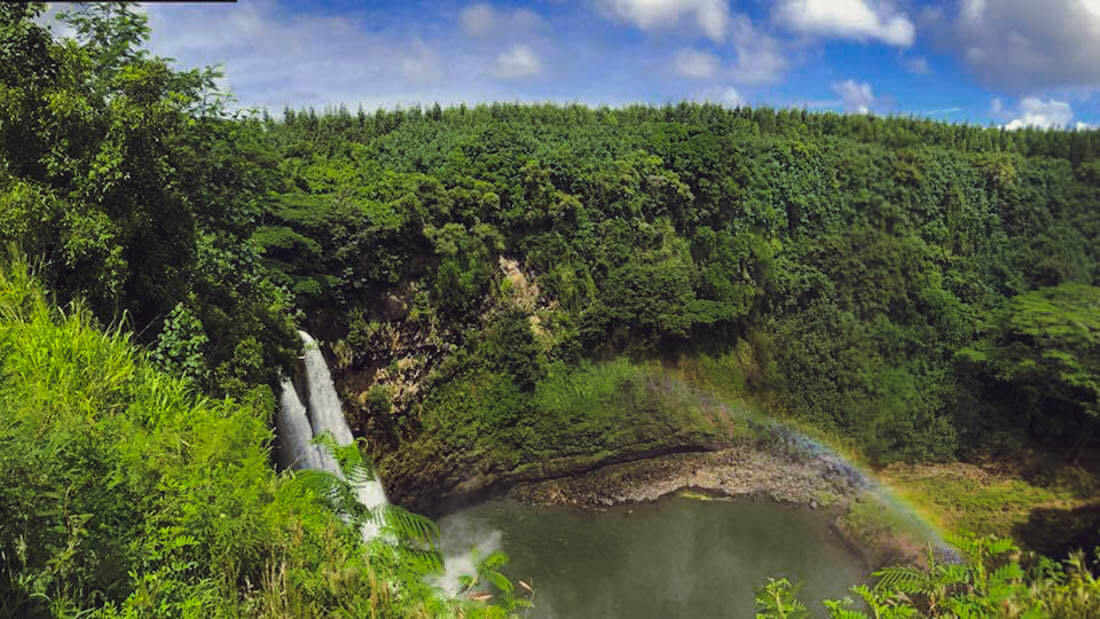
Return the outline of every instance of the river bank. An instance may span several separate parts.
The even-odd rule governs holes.
[[[951,554],[932,529],[890,496],[889,492],[832,454],[824,453],[806,459],[766,452],[748,445],[739,445],[704,453],[671,454],[611,465],[577,475],[516,485],[503,495],[507,498],[535,505],[571,506],[594,510],[602,510],[625,504],[650,503],[677,493],[715,497],[749,498],[807,507],[818,512],[820,518],[828,522],[831,530],[871,569],[898,562],[923,561],[929,543],[934,544],[942,554]]]
[[[803,504],[815,509],[835,505],[841,498],[854,496],[861,486],[860,479],[839,463],[813,460],[799,461],[763,452],[749,446],[733,446],[706,453],[672,454],[608,466],[578,475],[518,485],[508,493],[510,497],[537,504],[570,505],[597,509],[623,503],[652,501],[682,489],[692,489],[702,493],[726,496],[763,496],[779,502]]]

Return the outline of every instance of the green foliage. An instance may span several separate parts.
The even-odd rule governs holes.
[[[398,428],[407,468],[440,469],[439,454],[480,462],[485,472],[531,470],[558,456],[593,462],[619,454],[713,439],[719,426],[701,400],[621,357],[651,359],[693,349],[720,359],[751,335],[751,372],[734,380],[765,395],[774,409],[844,437],[875,462],[949,459],[993,430],[1085,449],[1097,423],[1096,283],[1100,280],[1098,131],[1000,131],[913,119],[696,105],[608,108],[500,104],[360,113],[286,110],[282,121],[229,114],[213,68],[179,71],[140,48],[150,34],[143,14],[124,3],[101,3],[68,13],[77,39],[59,41],[35,21],[44,5],[0,4],[0,243],[17,245],[41,264],[37,277],[63,307],[80,298],[87,306],[71,319],[28,320],[33,293],[14,293],[4,310],[12,323],[41,325],[9,358],[44,360],[42,349],[58,354],[56,388],[19,374],[0,390],[21,413],[19,428],[64,426],[47,451],[10,426],[12,476],[46,471],[56,477],[9,491],[26,531],[40,507],[52,533],[5,531],[5,573],[19,609],[45,604],[59,614],[97,605],[124,613],[201,614],[229,598],[250,612],[291,615],[331,612],[363,614],[419,597],[416,571],[400,567],[426,551],[414,519],[393,518],[412,545],[364,552],[330,510],[363,519],[333,480],[306,473],[298,483],[278,480],[258,469],[273,388],[299,349],[293,322],[301,317],[351,343],[340,370],[369,377],[390,362],[357,345],[415,333],[416,354],[426,370],[420,391],[367,392],[368,427]],[[102,359],[107,385],[78,384],[65,348],[50,328],[91,331],[90,323],[126,326],[149,352],[140,372]],[[119,376],[155,376],[133,384],[160,385],[149,361],[190,380],[140,393],[114,389]],[[106,476],[120,503],[91,489],[91,474]],[[191,388],[231,400],[195,403],[182,394]],[[80,434],[77,413],[90,422],[129,420]],[[208,513],[245,513],[239,525],[212,520]],[[890,604],[869,588],[858,592],[869,606]],[[111,345],[137,359],[117,330]],[[500,269],[517,263],[526,286]],[[214,482],[188,459],[202,456]],[[106,530],[134,546],[109,545]]]
[[[376,385],[368,391],[366,401],[366,407],[371,414],[376,416],[383,417],[391,413],[393,405],[391,395],[386,387],[381,385]]]
[[[103,616],[314,616],[338,614],[357,616],[473,616],[485,610],[483,605],[440,599],[422,580],[439,567],[433,523],[393,507],[380,514],[364,514],[348,483],[326,473],[276,474],[269,464],[271,393],[264,387],[253,389],[244,400],[210,400],[194,394],[194,383],[162,372],[118,329],[105,334],[92,326],[88,311],[74,306],[64,313],[52,307],[22,261],[0,270],[0,448],[0,475],[13,482],[0,486],[0,614],[7,616],[69,616],[93,613]],[[369,474],[355,445],[335,451],[347,480],[358,481]],[[357,524],[369,518],[380,522],[397,543],[375,542],[364,546]]]
[[[1022,555],[1011,539],[962,535],[949,540],[963,555],[958,562],[942,562],[930,549],[923,566],[891,566],[873,573],[877,580],[874,586],[858,585],[851,588],[869,612],[855,609],[852,598],[823,601],[830,617],[838,619],[925,617],[996,617],[1019,618],[1058,617],[1091,617],[1100,611],[1100,583],[1086,565],[1083,554],[1078,552],[1060,564],[1043,557]],[[786,581],[769,579],[758,592],[758,607],[772,599],[774,605],[789,608],[798,603]],[[771,609],[767,617],[787,616]]]
[[[1056,436],[1077,435],[1083,438],[1078,444],[1079,450],[1094,432],[1100,417],[1100,287],[1077,284],[1063,284],[1056,287],[1041,289],[1015,296],[987,316],[984,337],[973,346],[958,351],[959,358],[986,371],[990,382],[998,388],[1008,387],[1024,422],[1037,430],[1041,428]]]
[[[218,76],[213,70],[173,71],[165,59],[153,58],[139,46],[150,36],[145,15],[125,3],[96,3],[61,14],[75,32],[75,41],[59,41],[31,20],[42,6],[4,7],[0,21],[0,139],[0,242],[15,243],[43,264],[39,276],[63,304],[80,297],[102,324],[125,321],[145,343],[157,347],[164,363],[183,368],[209,392],[241,396],[257,384],[275,385],[278,367],[288,364],[296,347],[287,297],[265,280],[255,249],[245,241],[256,224],[257,199],[270,183],[270,161],[263,160],[252,121],[230,119],[213,84]]]
[[[798,586],[793,585],[787,578],[769,578],[755,591],[756,619],[800,619],[808,617],[808,612],[804,604],[797,599]]]
[[[174,308],[166,320],[152,357],[168,372],[194,380],[201,385],[205,377],[206,367],[203,350],[208,341],[201,322],[182,302]]]
[[[514,585],[500,570],[510,560],[506,554],[496,551],[482,557],[476,547],[470,552],[476,572],[471,575],[460,576],[460,592],[474,598],[495,599],[495,605],[504,613],[514,614],[520,609],[524,609],[526,613],[533,605],[534,590],[520,580],[523,590],[517,595]],[[487,586],[491,587],[495,594],[480,590]]]
[[[1025,437],[1035,430],[1016,425],[1007,402],[997,400],[956,363],[956,351],[975,345],[983,316],[1011,296],[1061,282],[1093,283],[1098,274],[1094,132],[1004,132],[901,118],[873,119],[791,111],[691,105],[619,109],[495,104],[427,112],[417,109],[369,114],[289,112],[282,122],[271,122],[262,139],[281,156],[282,183],[267,213],[266,259],[294,289],[307,314],[383,317],[379,301],[414,284],[431,293],[414,316],[457,326],[451,340],[477,355],[466,378],[508,399],[497,378],[475,377],[498,329],[494,292],[515,285],[496,268],[502,255],[516,262],[539,295],[520,310],[536,314],[545,332],[535,332],[542,352],[532,366],[628,354],[649,357],[703,348],[720,353],[749,331],[759,334],[761,364],[749,387],[769,393],[775,409],[844,436],[877,464],[900,460],[948,460],[983,436],[984,420],[1001,420]],[[527,391],[544,371],[512,371],[488,364]],[[514,420],[526,410],[521,406],[487,416]],[[415,403],[408,409],[410,438],[418,433]]]
[[[388,454],[378,462],[389,483],[400,484],[424,478],[454,480],[456,471],[477,470],[507,476],[540,475],[559,468],[588,467],[625,454],[639,455],[673,446],[709,444],[729,437],[728,412],[715,401],[665,377],[659,370],[620,359],[603,362],[582,362],[574,366],[559,361],[546,366],[547,376],[538,383],[533,393],[523,392],[509,375],[482,368],[435,384],[417,411],[423,429],[416,442],[406,443],[400,454]],[[479,360],[463,357],[463,365],[477,366]]]
[[[425,225],[424,234],[441,260],[433,288],[434,300],[444,311],[459,312],[472,309],[485,293],[489,283],[489,257],[492,251],[501,249],[498,232],[490,225],[479,225],[468,231],[462,224],[449,223],[439,228]]]
[[[534,390],[539,381],[545,374],[545,369],[539,362],[539,351],[531,331],[526,315],[521,312],[512,310],[505,312],[494,320],[494,324],[483,345],[484,349],[482,353],[494,370],[509,374],[520,389],[529,392]]]

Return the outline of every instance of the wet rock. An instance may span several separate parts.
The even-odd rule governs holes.
[[[407,317],[409,312],[408,303],[393,293],[389,293],[382,298],[378,305],[380,315],[383,320],[393,322],[403,320]]]

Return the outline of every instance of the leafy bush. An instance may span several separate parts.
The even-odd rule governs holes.
[[[0,431],[0,475],[9,482],[0,486],[0,614],[11,616],[69,616],[97,610],[102,616],[350,615],[423,616],[478,612],[485,607],[444,600],[423,584],[423,577],[439,565],[417,549],[430,550],[431,524],[400,511],[356,516],[358,503],[342,481],[325,473],[276,474],[269,462],[270,418],[275,403],[267,387],[253,388],[243,400],[211,400],[194,394],[194,383],[157,370],[121,330],[103,333],[91,326],[89,311],[76,306],[65,312],[52,308],[24,262],[0,270]],[[397,539],[409,540],[409,546],[362,542],[356,524],[363,518],[383,518]],[[339,452],[352,477],[365,473],[356,447]]]
[[[851,598],[823,601],[829,616],[838,619],[922,617],[1092,617],[1100,613],[1100,582],[1089,569],[1083,553],[1077,552],[1061,564],[1044,557],[1022,554],[1010,539],[964,535],[950,540],[964,554],[959,562],[943,562],[930,551],[923,566],[892,566],[875,572],[876,582],[873,586],[859,585],[850,588],[860,602],[858,606]],[[757,591],[758,619],[801,618],[807,615],[805,606],[795,597],[796,589],[786,580],[768,579]]]

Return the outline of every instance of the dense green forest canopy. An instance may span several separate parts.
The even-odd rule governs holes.
[[[5,205],[0,235],[42,261],[42,275],[62,302],[81,297],[104,324],[125,320],[163,363],[219,393],[243,394],[255,385],[271,384],[296,347],[291,325],[297,311],[352,344],[352,365],[383,364],[366,345],[398,296],[401,317],[445,325],[470,367],[483,362],[520,393],[532,389],[548,363],[629,352],[646,356],[687,346],[716,345],[753,334],[766,350],[758,385],[785,394],[788,409],[824,427],[842,431],[877,460],[954,457],[966,439],[1026,427],[1029,436],[1059,443],[1095,422],[1096,393],[1086,385],[1035,397],[1059,400],[1041,415],[998,405],[989,394],[1007,374],[959,366],[958,351],[975,348],[983,329],[1012,298],[1049,286],[1098,284],[1098,132],[986,129],[914,119],[697,105],[609,108],[502,104],[352,113],[284,110],[284,120],[229,113],[209,70],[175,71],[140,49],[145,23],[123,9],[100,21],[76,15],[79,40],[53,40],[24,7],[5,7],[1,184]],[[536,285],[537,298],[527,308],[500,308],[490,301],[506,284],[499,258],[512,258]],[[540,338],[494,335],[484,316],[501,312],[522,320],[538,314]],[[1095,331],[1087,331],[1078,351],[1084,373],[1095,356]],[[414,433],[421,413],[397,409],[403,434]]]
[[[327,339],[340,372],[374,377],[348,398],[376,453],[405,448],[469,450],[522,465],[568,450],[611,451],[648,423],[665,432],[666,412],[632,396],[630,368],[614,360],[730,350],[746,343],[752,358],[745,386],[778,413],[818,427],[874,462],[941,460],[1030,445],[1075,457],[1089,451],[1098,419],[1100,339],[1100,132],[985,129],[916,119],[693,104],[607,108],[506,104],[349,112],[284,110],[282,117],[230,110],[211,70],[178,70],[140,48],[149,33],[142,15],[115,3],[78,8],[68,17],[77,38],[57,39],[34,19],[44,6],[0,4],[0,242],[31,258],[35,278],[16,259],[0,279],[0,432],[5,476],[32,481],[0,490],[3,610],[141,612],[435,612],[445,604],[419,585],[424,572],[393,549],[365,550],[317,494],[266,468],[273,390],[298,351],[297,323]],[[410,332],[423,359],[418,386],[396,399],[389,378],[408,372],[398,341]],[[564,393],[595,393],[622,406],[578,409]],[[219,520],[218,501],[243,519]]]
[[[466,349],[493,367],[490,330],[477,320],[504,282],[496,263],[500,255],[517,261],[537,283],[538,298],[528,315],[540,319],[539,356],[516,354],[532,367],[508,367],[518,390],[540,374],[539,364],[629,353],[647,355],[756,337],[765,354],[757,386],[782,393],[790,412],[852,437],[875,460],[952,458],[979,437],[1024,435],[1058,446],[1095,424],[1096,394],[1086,384],[1095,374],[1095,325],[1065,334],[1081,373],[1075,388],[1032,396],[1042,414],[1005,404],[1003,381],[1023,387],[1026,378],[960,361],[1012,309],[1041,294],[1055,323],[1096,309],[1099,161],[1096,157],[1097,132],[984,129],[913,119],[685,104],[665,108],[497,105],[350,113],[284,110],[284,121],[264,117],[262,139],[279,153],[278,180],[254,237],[268,264],[308,316],[335,316],[351,342],[365,343],[374,323],[392,318],[378,300],[396,292],[410,299],[413,319],[457,324]],[[1045,340],[1035,339],[1033,355],[1049,355]]]

